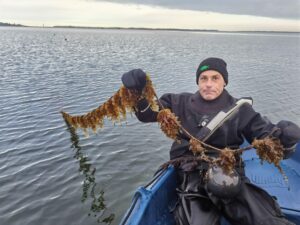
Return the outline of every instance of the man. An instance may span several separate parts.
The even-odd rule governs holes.
[[[160,101],[165,108],[169,108],[179,119],[182,126],[191,134],[198,139],[203,140],[208,144],[221,149],[226,147],[237,149],[246,140],[250,143],[255,139],[261,139],[270,135],[279,139],[285,148],[285,156],[288,157],[295,149],[295,145],[300,139],[300,127],[288,121],[281,121],[275,125],[258,113],[254,111],[249,100],[239,101],[228,93],[225,88],[228,83],[228,75],[226,62],[219,58],[208,58],[201,62],[196,73],[196,79],[199,89],[196,93],[166,94],[161,97]],[[240,182],[237,193],[232,187],[235,195],[221,196],[210,190],[204,177],[209,167],[204,162],[195,169],[191,164],[185,163],[181,165],[177,171],[179,178],[178,194],[179,198],[174,214],[176,223],[180,225],[190,224],[195,225],[219,225],[221,214],[233,225],[293,225],[284,216],[275,200],[263,190],[250,183],[249,179],[245,176],[243,164],[238,157],[235,170],[239,173]],[[122,76],[122,81],[125,87],[141,91],[146,82],[146,75],[140,68],[126,73]],[[140,99],[136,109],[136,117],[143,122],[157,122],[157,112],[152,111],[146,99]],[[189,138],[181,132],[181,142],[174,142],[171,148],[170,159],[193,155],[189,148]],[[209,125],[221,112],[227,116],[222,118],[216,129],[208,129]],[[210,153],[213,158],[218,153]]]

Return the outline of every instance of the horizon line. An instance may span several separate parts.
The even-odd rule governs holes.
[[[47,26],[41,25],[43,26],[34,25],[36,26],[20,24],[12,23],[8,23],[0,22],[0,28],[1,26],[8,27],[16,27],[47,28],[56,28],[79,29],[117,29],[122,30],[120,29],[129,30],[147,30],[178,31],[184,31],[205,32],[233,32],[231,33],[238,32],[254,32],[259,33],[257,32],[266,33],[300,33],[300,31],[289,31],[269,30],[241,30],[233,31],[213,29],[209,29],[189,28],[161,28],[133,27],[122,27],[114,26],[110,27],[94,26],[87,26],[67,25],[59,25]]]

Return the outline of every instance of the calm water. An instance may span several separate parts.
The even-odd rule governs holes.
[[[115,214],[112,224],[118,224],[130,201],[137,186],[145,184],[151,178],[157,167],[167,160],[171,141],[164,136],[156,124],[142,124],[133,116],[128,116],[127,124],[113,125],[110,121],[106,121],[104,129],[87,138],[81,131],[73,133],[68,130],[59,113],[61,109],[72,114],[81,114],[95,108],[109,98],[121,85],[120,77],[125,72],[134,68],[142,68],[149,72],[159,95],[168,92],[195,92],[197,88],[195,81],[195,71],[200,61],[209,56],[223,57],[228,63],[229,79],[228,89],[235,97],[250,96],[254,98],[255,108],[274,122],[284,119],[292,120],[300,126],[300,36],[296,34],[248,34],[147,31],[93,30],[66,29],[0,28],[0,171],[0,223],[4,225],[33,225],[98,224],[105,219],[109,221]]]

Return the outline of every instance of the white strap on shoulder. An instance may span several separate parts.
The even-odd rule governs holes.
[[[253,104],[253,100],[248,98],[242,98],[238,100],[233,108],[232,108],[227,112],[220,111],[207,125],[206,127],[210,130],[209,134],[203,139],[203,141],[207,140],[215,131],[217,129],[225,123],[228,119],[232,117],[243,104],[248,104],[252,105]]]

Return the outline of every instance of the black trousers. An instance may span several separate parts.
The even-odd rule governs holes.
[[[226,199],[219,198],[206,191],[203,175],[199,171],[187,172],[178,171],[180,185],[177,187],[178,197],[178,201],[173,213],[176,221],[176,225],[220,225],[220,220],[223,215],[232,225],[296,225],[293,223],[288,221],[284,216],[278,204],[267,192],[251,183],[247,177],[242,176],[242,185],[241,190],[234,198]]]

